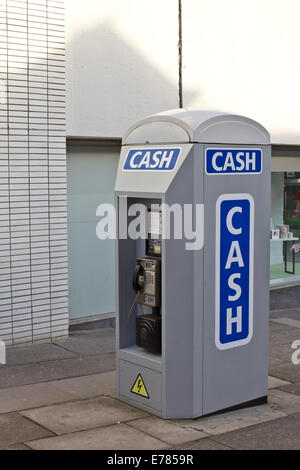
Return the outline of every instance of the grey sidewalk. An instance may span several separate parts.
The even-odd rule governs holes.
[[[6,366],[0,366],[0,449],[155,449],[300,449],[300,365],[292,365],[291,358],[293,351],[291,345],[294,340],[300,339],[300,308],[286,311],[275,311],[271,313],[270,329],[271,333],[270,352],[269,404],[192,420],[165,421],[119,402],[115,397],[115,378],[114,329],[89,330],[72,333],[69,339],[50,344],[41,344],[9,349]]]

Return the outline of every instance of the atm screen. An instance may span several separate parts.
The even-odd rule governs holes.
[[[148,237],[146,241],[146,255],[151,256],[161,256],[161,248],[162,226],[162,215],[161,211],[154,211],[148,210],[148,218],[147,223]]]

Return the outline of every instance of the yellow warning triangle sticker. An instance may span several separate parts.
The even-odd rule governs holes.
[[[131,389],[131,392],[138,395],[142,396],[146,398],[149,398],[149,394],[148,393],[145,385],[141,376],[141,374],[139,374],[136,379]]]

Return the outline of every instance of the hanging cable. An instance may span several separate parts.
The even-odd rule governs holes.
[[[128,316],[128,324],[130,321],[131,314],[136,303],[136,298],[134,298],[134,300],[129,311]]]

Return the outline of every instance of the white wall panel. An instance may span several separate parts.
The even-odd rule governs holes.
[[[300,57],[299,53],[300,33],[299,23],[300,9],[300,0],[226,0],[182,0],[183,24],[183,63],[184,105],[188,107],[197,107],[201,109],[216,109],[246,115],[264,124],[271,133],[272,143],[293,144],[300,144],[300,86]]]
[[[67,65],[67,136],[121,137],[125,129],[134,122],[144,116],[167,109],[178,107],[178,13],[177,0],[112,0],[108,1],[90,0],[66,0]]]

